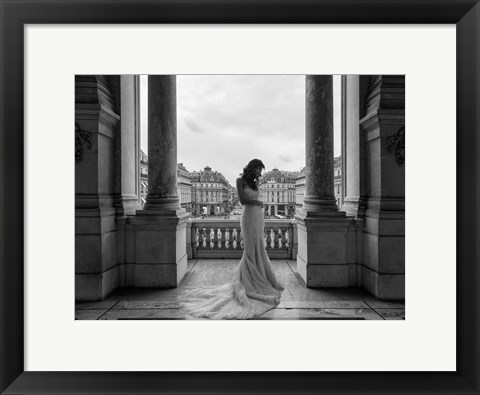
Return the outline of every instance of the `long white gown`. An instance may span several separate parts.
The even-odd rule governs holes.
[[[243,234],[244,246],[243,255],[234,273],[232,281],[219,287],[188,290],[179,300],[181,310],[189,316],[198,317],[204,317],[212,319],[248,319],[256,317],[277,306],[280,302],[281,292],[285,287],[277,280],[272,268],[264,243],[264,225],[263,209],[259,206],[243,205],[241,220],[241,230]],[[259,193],[246,185],[244,189],[247,198],[259,200]]]

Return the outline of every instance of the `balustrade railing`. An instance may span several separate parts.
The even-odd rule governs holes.
[[[244,243],[239,220],[199,219],[194,220],[189,220],[187,226],[187,251],[189,258],[240,258],[243,252]],[[298,251],[296,221],[292,220],[265,220],[264,238],[264,245],[270,258],[296,259],[297,249]]]

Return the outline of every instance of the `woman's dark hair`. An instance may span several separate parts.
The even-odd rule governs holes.
[[[253,159],[248,163],[246,167],[244,167],[242,177],[246,182],[248,186],[254,190],[258,190],[258,180],[257,176],[256,171],[258,168],[265,169],[265,167],[262,161],[258,159]]]

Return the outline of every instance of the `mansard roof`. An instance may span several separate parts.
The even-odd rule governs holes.
[[[276,182],[288,182],[289,180],[292,182],[294,181],[298,173],[299,172],[293,171],[288,171],[280,170],[276,167],[274,167],[271,171],[267,172],[266,173],[264,177],[266,183],[267,182],[272,181],[272,180]]]

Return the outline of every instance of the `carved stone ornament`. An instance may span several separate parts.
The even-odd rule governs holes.
[[[403,125],[398,131],[398,132],[391,136],[387,140],[387,144],[388,144],[387,148],[389,152],[393,152],[395,156],[397,164],[401,167],[405,161],[405,128]]]
[[[91,150],[92,146],[91,137],[92,136],[91,132],[86,131],[81,129],[77,122],[75,125],[75,162],[78,163],[83,159],[85,149]]]

